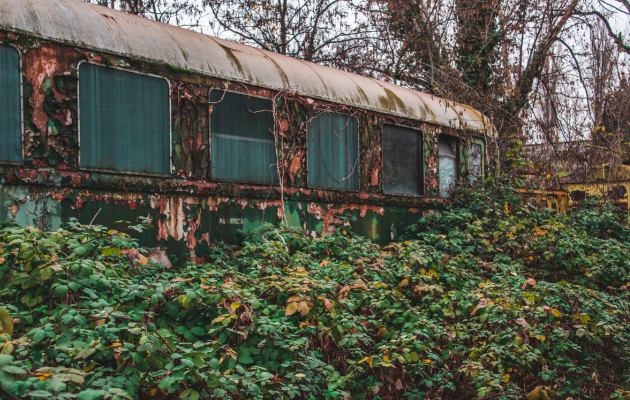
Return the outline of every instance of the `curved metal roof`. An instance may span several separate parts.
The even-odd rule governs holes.
[[[223,79],[241,82],[276,90],[291,88],[302,95],[346,105],[460,129],[465,128],[493,135],[494,131],[490,122],[477,111],[469,107],[396,85],[308,62],[241,44],[208,36],[197,32],[154,21],[79,0],[0,0],[0,29],[34,36],[39,38],[112,54],[156,61]]]

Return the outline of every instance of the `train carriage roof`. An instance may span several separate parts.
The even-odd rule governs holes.
[[[303,96],[310,97],[359,108],[460,129],[468,129],[494,136],[494,129],[488,119],[472,108],[428,94],[412,90],[393,84],[282,55],[136,16],[79,0],[0,0],[0,29],[93,50],[128,57],[145,59],[169,64],[176,67],[219,78],[276,90],[291,89]]]

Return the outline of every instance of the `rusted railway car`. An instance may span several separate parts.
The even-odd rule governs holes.
[[[155,249],[154,259],[168,264],[168,257],[203,259],[212,243],[234,241],[238,229],[249,229],[265,222],[298,226],[314,236],[334,231],[342,215],[356,215],[355,231],[381,243],[393,239],[427,210],[438,207],[457,181],[484,174],[488,159],[487,143],[494,135],[491,123],[472,108],[399,86],[325,67],[116,11],[79,0],[0,0],[0,219],[53,231],[70,218],[110,226],[113,221],[151,217],[155,228],[141,236],[144,245]]]

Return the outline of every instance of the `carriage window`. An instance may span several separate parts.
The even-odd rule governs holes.
[[[21,111],[21,90],[20,62],[18,50],[12,47],[0,45],[0,161],[11,162],[22,162],[22,134]]]
[[[412,129],[388,125],[385,125],[383,132],[383,170],[384,192],[390,194],[400,194],[421,195],[423,187],[422,137],[421,131]]]
[[[358,190],[359,184],[358,124],[356,118],[329,113],[325,113],[314,118],[308,127],[308,141],[307,145],[308,157],[308,181],[310,186],[341,189]]]
[[[476,182],[479,176],[483,175],[483,159],[482,146],[477,143],[471,143],[469,147],[469,158],[470,180],[472,182]]]
[[[210,97],[214,104],[211,116],[211,133],[212,177],[216,179],[269,184],[273,183],[277,166],[275,143],[272,131],[273,127],[272,100],[259,98],[236,93],[213,90]]]
[[[170,142],[169,83],[164,79],[83,63],[79,67],[80,80],[79,84],[80,168],[164,175],[170,175]]]
[[[439,189],[441,197],[449,197],[451,192],[455,185],[457,176],[456,139],[445,137],[440,137],[439,142]]]

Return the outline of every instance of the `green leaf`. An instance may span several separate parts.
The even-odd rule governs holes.
[[[26,394],[26,395],[31,397],[32,398],[45,398],[53,396],[53,394],[45,390],[34,390],[27,393]]]
[[[87,321],[85,317],[77,314],[78,315],[74,316],[74,321],[81,325],[86,325],[87,323]]]
[[[51,278],[53,274],[53,270],[52,267],[48,267],[41,270],[40,271],[40,277],[42,280],[46,280]]]
[[[23,369],[16,366],[8,365],[2,368],[3,371],[8,373],[15,374],[27,374],[27,371]]]
[[[46,332],[40,329],[33,334],[33,340],[35,343],[39,343],[41,341],[46,338]]]
[[[66,384],[58,380],[54,379],[50,379],[48,382],[48,387],[55,392],[60,392],[65,390],[67,386]]]
[[[243,356],[238,358],[238,362],[244,364],[250,364],[254,363],[254,359],[248,356]]]
[[[53,394],[48,391],[44,390],[33,390],[25,394],[31,398],[35,398],[48,397],[52,396]]]
[[[159,388],[163,390],[168,390],[172,384],[176,382],[176,379],[172,377],[169,376],[162,379],[160,381],[158,385]]]
[[[77,396],[78,400],[102,400],[107,393],[106,391],[102,390],[86,389],[78,394]]]
[[[57,285],[59,286],[55,287],[55,294],[57,297],[61,297],[66,295],[68,293],[68,289],[69,289],[67,285]]]
[[[200,327],[197,326],[190,329],[190,331],[194,334],[198,336],[202,336],[206,333],[204,329]]]
[[[200,356],[196,355],[195,355],[192,360],[195,366],[196,366],[199,368],[201,368],[205,366],[205,364]]]

